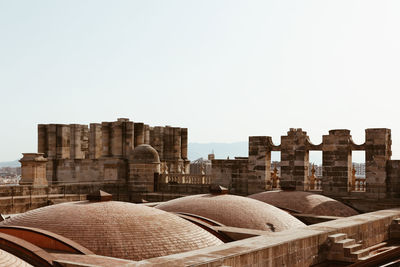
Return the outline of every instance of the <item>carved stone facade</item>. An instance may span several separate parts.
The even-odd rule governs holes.
[[[143,123],[136,123],[124,118],[112,122],[93,123],[89,125],[69,124],[38,124],[38,152],[43,154],[47,161],[46,168],[46,176],[48,181],[57,182],[78,182],[101,181],[128,181],[132,170],[129,166],[129,157],[134,148],[144,144],[151,145],[158,152],[161,163],[167,167],[170,173],[189,173],[189,162],[187,155],[188,132],[186,128],[170,127],[151,127]]]

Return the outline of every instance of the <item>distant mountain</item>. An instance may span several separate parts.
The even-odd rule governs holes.
[[[17,160],[13,161],[5,162],[0,162],[0,167],[20,167],[20,162]]]

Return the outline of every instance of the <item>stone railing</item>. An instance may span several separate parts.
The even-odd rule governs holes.
[[[322,178],[320,177],[315,177],[314,179],[310,179],[309,190],[312,191],[322,191]]]
[[[365,192],[366,190],[366,179],[364,178],[356,178],[355,181],[354,185],[352,189],[352,191],[361,192]]]
[[[161,183],[172,184],[207,184],[205,185],[211,184],[212,180],[212,176],[210,175],[196,174],[162,174],[159,176],[159,180]]]

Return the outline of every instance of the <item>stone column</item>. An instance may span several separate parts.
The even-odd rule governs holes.
[[[164,128],[162,127],[156,126],[158,127],[154,127],[150,132],[150,145],[155,149],[156,149],[159,154],[160,160],[163,161],[164,161],[164,152],[163,154],[164,148],[164,142],[163,138],[164,132]]]
[[[322,184],[323,194],[329,196],[343,196],[348,194],[349,188],[349,182],[351,181],[352,171],[352,160],[351,139],[350,130],[331,130],[328,135],[323,135],[323,179]]]
[[[57,144],[57,125],[55,124],[50,124],[48,125],[47,126],[47,158],[51,159],[55,159],[57,156],[57,148],[56,150]]]
[[[180,160],[181,158],[181,129],[177,127],[174,127],[173,130],[173,159],[176,160]]]
[[[134,146],[134,123],[131,121],[125,121],[124,124],[124,140],[123,151],[123,155],[125,158],[129,156],[130,152],[133,150]]]
[[[84,159],[86,155],[88,143],[87,136],[88,132],[87,125],[71,124],[70,125],[70,130],[71,134],[70,143],[70,158],[73,159]]]
[[[21,185],[26,183],[34,185],[47,185],[46,172],[46,165],[47,159],[43,157],[44,153],[23,153],[23,157],[20,161],[21,165]]]
[[[144,128],[144,124],[142,123],[134,123],[134,138],[135,142],[134,143],[134,147],[144,144],[145,138]]]
[[[144,128],[144,144],[150,144],[150,129],[149,125],[146,125],[145,123]]]
[[[56,158],[59,159],[69,159],[70,157],[70,138],[71,134],[70,131],[70,127],[69,125],[57,124],[56,131],[56,141],[57,145],[56,146],[56,153],[57,151]]]
[[[170,126],[166,126],[164,129],[163,142],[163,148],[164,156],[164,160],[170,160],[174,157],[172,156],[173,152],[173,130]]]
[[[380,129],[366,129],[365,156],[366,154],[366,191],[368,196],[374,198],[381,198],[386,196],[386,192],[388,191],[386,187],[387,169],[387,164],[391,157],[391,143],[392,145],[391,136],[391,129],[382,128]]]
[[[123,141],[122,123],[121,121],[111,122],[111,155],[114,157],[122,157],[123,153],[122,145]]]
[[[38,153],[43,153],[45,157],[47,157],[48,147],[47,127],[47,125],[41,124],[40,124],[38,126]]]
[[[265,190],[267,186],[271,183],[270,171],[271,165],[271,151],[270,144],[272,144],[272,138],[267,136],[249,136],[249,148],[248,167],[249,171],[248,182],[248,194],[259,192]]]
[[[102,149],[102,141],[101,124],[94,123],[90,123],[90,129],[89,148],[89,154],[90,159],[97,159],[101,157]]]
[[[188,158],[188,129],[186,128],[181,128],[181,156],[183,160],[187,160]]]
[[[109,122],[102,122],[101,126],[102,138],[102,157],[110,157],[111,155],[111,123]]]
[[[308,180],[309,158],[309,153],[306,142],[308,137],[306,132],[300,128],[296,129],[292,128],[287,132],[287,136],[281,136],[281,179],[280,184],[282,188],[289,188],[303,191],[308,189]]]

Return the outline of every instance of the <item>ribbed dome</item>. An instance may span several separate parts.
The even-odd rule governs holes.
[[[153,147],[147,144],[143,144],[134,148],[134,149],[131,153],[129,158],[132,163],[144,163],[142,164],[151,163],[160,163],[160,161],[158,153]]]
[[[66,237],[91,250],[96,254],[126,259],[139,260],[167,255],[221,244],[224,243],[205,230],[175,215],[157,209],[131,203],[111,201],[97,202],[83,201],[79,202],[65,203],[37,209],[15,216],[0,223],[0,225],[13,225],[40,228]]]
[[[3,250],[0,250],[0,266],[5,267],[33,267],[30,264],[15,256]]]
[[[317,215],[326,216],[342,216],[344,217],[356,215],[359,213],[351,208],[338,201],[325,196],[308,192],[300,191],[271,191],[254,194],[247,197],[259,200],[266,203],[270,204],[279,208],[286,209],[296,212],[300,213]]]
[[[197,195],[184,197],[176,199],[161,204],[155,207],[170,212],[180,212],[189,213],[208,218],[218,222],[227,226],[255,229],[274,232],[275,231],[282,231],[288,229],[305,226],[302,222],[289,214],[279,209],[267,204],[249,198],[225,194],[219,195],[206,194],[204,195]]]

